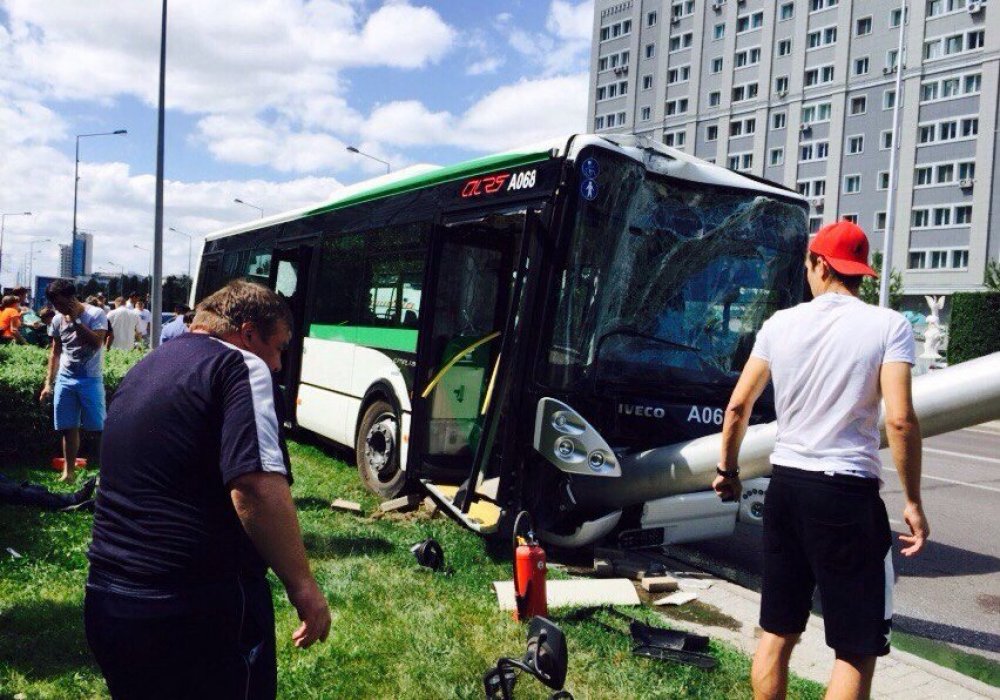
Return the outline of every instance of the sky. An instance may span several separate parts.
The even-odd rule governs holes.
[[[189,238],[168,230],[170,226],[194,237],[195,264],[200,236],[259,217],[258,210],[234,202],[235,197],[262,208],[266,216],[323,201],[338,188],[384,173],[381,163],[346,151],[348,144],[390,163],[394,170],[418,163],[447,164],[586,129],[587,76],[593,16],[592,0],[168,0],[164,214],[164,274],[187,272]],[[128,135],[81,137],[77,227],[94,235],[94,270],[146,273],[153,240],[161,3],[130,0],[0,0],[0,213],[32,212],[32,216],[6,216],[0,283],[11,285],[34,247],[34,275],[58,272],[58,243],[69,244],[72,230],[74,153],[78,135],[127,129]]]

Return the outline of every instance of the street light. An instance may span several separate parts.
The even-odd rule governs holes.
[[[119,268],[119,296],[125,296],[124,285],[124,266],[119,264],[112,261],[106,261],[105,265],[109,265]]]
[[[386,174],[390,173],[391,171],[390,163],[388,162],[361,151],[353,146],[347,146],[346,150],[352,153],[358,154],[376,161],[381,163],[386,166]]]
[[[27,286],[32,288],[35,292],[32,282],[33,278],[33,261],[35,253],[33,245],[47,242],[51,242],[51,238],[45,238],[43,239],[31,240],[29,243],[29,252],[27,272]]]
[[[70,251],[72,257],[73,247],[75,244],[77,236],[77,215],[78,193],[80,154],[80,138],[127,134],[127,130],[121,129],[110,132],[105,132],[76,135],[75,175],[74,181],[73,227]]]
[[[263,218],[264,214],[263,208],[253,204],[247,202],[239,198],[235,198],[233,201],[240,204],[256,209],[260,212],[260,218]]]
[[[150,254],[150,259],[148,262],[147,272],[147,276],[151,276],[152,261],[151,263],[152,252],[150,249],[137,245],[139,244],[134,244],[134,248],[141,250]]]
[[[193,237],[192,235],[180,230],[173,227],[169,227],[169,230],[182,235],[188,238],[189,242],[188,263],[188,270],[187,275],[190,284],[191,276],[191,263],[192,247]]]
[[[7,216],[30,216],[33,214],[29,211],[25,211],[27,212],[0,213],[0,270],[2,270],[3,235],[5,227],[5,221]]]

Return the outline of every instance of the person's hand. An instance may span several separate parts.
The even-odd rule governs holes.
[[[909,503],[904,507],[903,518],[910,530],[910,535],[900,535],[898,539],[906,545],[901,551],[901,554],[907,557],[915,556],[921,552],[929,536],[930,530],[926,517],[919,503]]]
[[[50,384],[46,383],[43,387],[39,394],[39,401],[43,402],[52,395],[52,389]]]
[[[331,617],[327,601],[316,583],[311,577],[302,587],[287,589],[289,600],[295,608],[302,623],[292,634],[292,639],[295,646],[299,648],[307,648],[317,641],[326,641],[331,625]]]
[[[726,477],[718,475],[713,482],[712,487],[715,492],[723,502],[733,502],[739,500],[742,490],[742,485],[738,476],[732,477]]]

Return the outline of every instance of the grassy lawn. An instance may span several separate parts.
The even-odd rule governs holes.
[[[370,514],[379,502],[361,488],[355,469],[314,446],[291,444],[296,481],[293,488],[311,561],[333,610],[334,629],[328,642],[305,651],[295,650],[288,639],[298,620],[277,581],[273,580],[277,619],[280,698],[483,698],[481,676],[501,655],[518,656],[524,651],[524,628],[498,609],[490,582],[510,578],[510,563],[491,559],[482,540],[446,518],[418,514],[362,517],[332,512],[327,505],[335,496],[360,501]],[[82,602],[91,516],[85,513],[52,513],[7,506],[0,508],[0,699],[23,693],[28,698],[86,698],[107,696],[102,680],[87,650],[82,625]],[[713,672],[632,657],[625,624],[606,615],[603,620],[623,631],[613,633],[594,620],[574,621],[566,610],[551,615],[567,634],[569,650],[567,688],[579,698],[749,698],[749,660],[731,648],[712,642],[719,665]],[[449,577],[426,573],[416,565],[408,546],[430,535],[438,539],[455,574]],[[12,468],[5,473],[55,486],[55,472]],[[539,682],[523,677],[516,688],[518,698],[548,697]],[[792,685],[792,698],[820,698],[820,686],[796,679]],[[626,609],[649,622],[666,625],[665,619],[652,610]],[[5,551],[9,546],[22,555],[18,560]]]

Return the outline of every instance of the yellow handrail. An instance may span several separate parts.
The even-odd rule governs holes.
[[[480,346],[500,336],[500,332],[496,331],[478,340],[454,356],[433,378],[421,394],[421,398],[426,398],[440,381],[445,373],[449,370],[463,357]]]
[[[494,365],[482,408],[481,415],[485,415],[489,406],[494,389],[501,357],[499,353],[497,359]]]

